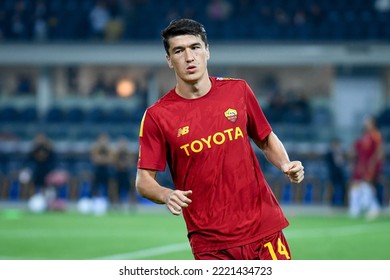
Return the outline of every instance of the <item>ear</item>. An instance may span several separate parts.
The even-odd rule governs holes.
[[[210,58],[210,53],[209,46],[207,46],[206,49],[206,57],[208,61]]]
[[[173,67],[170,56],[168,55],[166,55],[166,59],[169,67],[170,68],[172,69]]]

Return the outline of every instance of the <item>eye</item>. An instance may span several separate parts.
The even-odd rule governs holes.
[[[178,49],[174,51],[174,54],[179,54],[184,51],[182,49]]]

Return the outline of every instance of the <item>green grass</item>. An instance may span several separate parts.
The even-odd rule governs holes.
[[[0,215],[0,259],[49,260],[70,260],[110,258],[115,259],[161,259],[170,260],[177,259],[184,260],[193,259],[186,235],[186,229],[182,216],[176,217],[163,212],[159,213],[148,213],[126,214],[111,212],[104,216],[93,216],[83,215],[73,212],[34,214],[18,210],[1,210]],[[351,219],[343,213],[328,215],[289,215],[290,226],[284,231],[289,242],[293,258],[297,260],[390,260],[390,217],[383,216],[373,221],[366,221],[362,219]]]

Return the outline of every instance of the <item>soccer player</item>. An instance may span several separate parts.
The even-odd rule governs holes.
[[[300,183],[304,177],[304,169],[300,161],[290,161],[284,146],[272,130],[260,107],[252,90],[244,80],[212,77],[208,75],[207,64],[210,54],[206,33],[203,25],[191,19],[179,19],[171,22],[162,33],[168,66],[174,70],[177,82],[176,86],[146,111],[140,127],[140,146],[136,185],[139,194],[155,203],[166,204],[170,212],[175,215],[183,214],[187,227],[189,240],[195,260],[224,259],[292,259],[289,247],[282,230],[288,226],[288,221],[264,177],[251,144],[250,138],[262,150],[269,161],[286,174],[292,183]],[[157,172],[165,169],[167,163],[169,165],[175,189],[160,185],[156,178]]]
[[[376,196],[376,187],[379,183],[379,179],[383,166],[384,153],[382,136],[376,124],[375,117],[369,116],[364,121],[364,130],[361,136],[354,142],[353,147],[354,162],[351,186],[349,196],[349,209],[351,217],[358,217],[362,214],[365,214],[368,219],[376,218],[380,212],[380,206]]]

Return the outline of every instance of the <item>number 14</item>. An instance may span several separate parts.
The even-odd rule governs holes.
[[[283,255],[287,258],[285,259],[289,259],[291,258],[289,255],[288,251],[286,247],[282,242],[280,238],[278,238],[278,246],[277,250],[280,255]],[[267,242],[264,246],[266,249],[267,247],[271,256],[272,260],[278,260],[278,259],[275,252],[274,248],[271,242]]]

